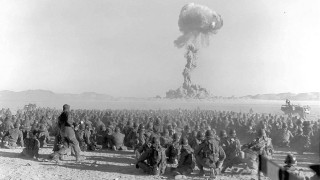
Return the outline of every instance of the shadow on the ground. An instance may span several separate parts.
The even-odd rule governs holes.
[[[134,154],[133,150],[119,151],[115,151],[103,149],[102,150],[94,151],[84,151],[87,152],[101,153],[114,154],[118,154],[123,155],[127,154],[128,155],[132,155]]]
[[[14,158],[15,160],[16,158],[28,160],[38,161],[38,160],[31,158],[21,155],[22,150],[21,148],[21,151],[17,152],[8,152],[0,151],[0,157]],[[44,159],[45,159],[49,156],[46,154],[39,154],[39,158]]]
[[[58,166],[61,167],[70,168],[80,170],[97,171],[101,172],[116,173],[134,176],[150,176],[150,180],[152,178],[151,175],[150,175],[143,173],[141,169],[137,169],[136,170],[135,165],[126,165],[126,166],[110,164],[98,164],[97,166],[93,166],[92,163],[83,163],[79,164],[75,163],[71,162],[73,163],[66,163]],[[164,177],[171,178],[170,174],[166,173],[167,174],[163,175]],[[52,164],[44,164],[42,165],[48,166],[52,166]]]

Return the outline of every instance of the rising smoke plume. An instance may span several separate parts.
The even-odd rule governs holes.
[[[184,82],[182,87],[181,87],[176,90],[171,90],[166,93],[167,98],[206,98],[210,95],[206,89],[201,87],[197,85],[192,84],[191,77],[191,73],[197,66],[197,54],[200,47],[205,47],[209,45],[209,37],[217,32],[223,25],[223,21],[220,15],[205,6],[199,5],[193,3],[189,3],[182,8],[179,17],[178,24],[180,32],[183,34],[174,41],[175,46],[179,48],[185,47],[186,49],[185,57],[187,62],[183,71]]]

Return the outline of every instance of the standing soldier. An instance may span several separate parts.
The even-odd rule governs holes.
[[[80,155],[81,151],[80,149],[78,140],[76,138],[75,132],[73,128],[74,124],[73,120],[70,114],[70,106],[66,104],[64,105],[63,106],[63,111],[59,117],[59,120],[58,125],[60,130],[60,134],[62,139],[63,147],[58,150],[60,151],[54,152],[52,159],[56,161],[59,161],[60,156],[66,154],[67,151],[70,147],[74,153],[75,151],[76,158],[76,162],[79,162],[85,159],[84,157]]]
[[[203,168],[210,168],[210,177],[214,179],[216,175],[219,174],[220,170],[221,167],[225,158],[226,158],[224,150],[222,148],[216,140],[215,133],[211,130],[207,130],[206,133],[206,140],[202,143],[198,147],[195,152],[196,162],[200,170],[199,175],[204,177],[205,173]]]
[[[154,175],[161,175],[165,173],[166,165],[166,158],[164,149],[161,147],[159,138],[157,137],[153,137],[151,141],[151,147],[145,152],[141,155],[137,162],[136,167],[136,168],[140,168],[146,173]]]

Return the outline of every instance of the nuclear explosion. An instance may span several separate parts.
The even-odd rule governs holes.
[[[201,47],[205,47],[209,46],[209,41],[210,36],[217,33],[219,29],[223,26],[223,21],[220,15],[205,6],[192,3],[189,3],[182,8],[179,17],[178,23],[179,29],[182,34],[174,41],[174,45],[178,48],[185,48],[186,52],[184,57],[186,58],[187,62],[184,69],[182,73],[184,81],[182,86],[175,90],[169,90],[166,94],[166,98],[190,98],[201,99],[210,97],[209,91],[199,85],[192,83],[191,75],[193,70],[197,67],[197,62],[199,50]]]

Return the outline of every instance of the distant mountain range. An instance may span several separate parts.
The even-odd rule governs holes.
[[[36,101],[60,101],[64,100],[79,101],[113,101],[129,99],[131,100],[144,99],[151,99],[149,98],[144,98],[122,97],[115,97],[108,95],[104,94],[100,94],[93,92],[86,92],[79,94],[71,94],[55,93],[51,91],[45,90],[30,90],[18,92],[3,90],[5,91],[0,91],[0,100],[15,101],[33,102]],[[320,92],[311,92],[309,93],[300,93],[296,94],[292,93],[264,94],[250,95],[239,97],[229,97],[226,99],[247,99],[270,100],[283,100],[287,99],[294,100],[298,100],[320,101]],[[224,97],[214,97],[217,98],[226,98]],[[160,98],[159,96],[156,97]]]
[[[241,97],[239,98],[252,99],[271,100],[283,100],[287,99],[292,100],[299,100],[304,101],[308,100],[313,101],[319,101],[320,99],[320,92],[312,92],[308,93],[300,93],[296,94],[292,93],[287,93],[269,94],[265,94],[249,95]]]
[[[31,101],[29,102],[36,101],[53,101],[62,100],[83,101],[93,101],[91,100],[104,101],[113,100],[115,99],[111,96],[103,94],[100,94],[92,92],[86,92],[79,94],[61,94],[46,90],[30,90],[18,92],[9,91],[5,90],[6,91],[0,91],[0,100],[24,101]]]

